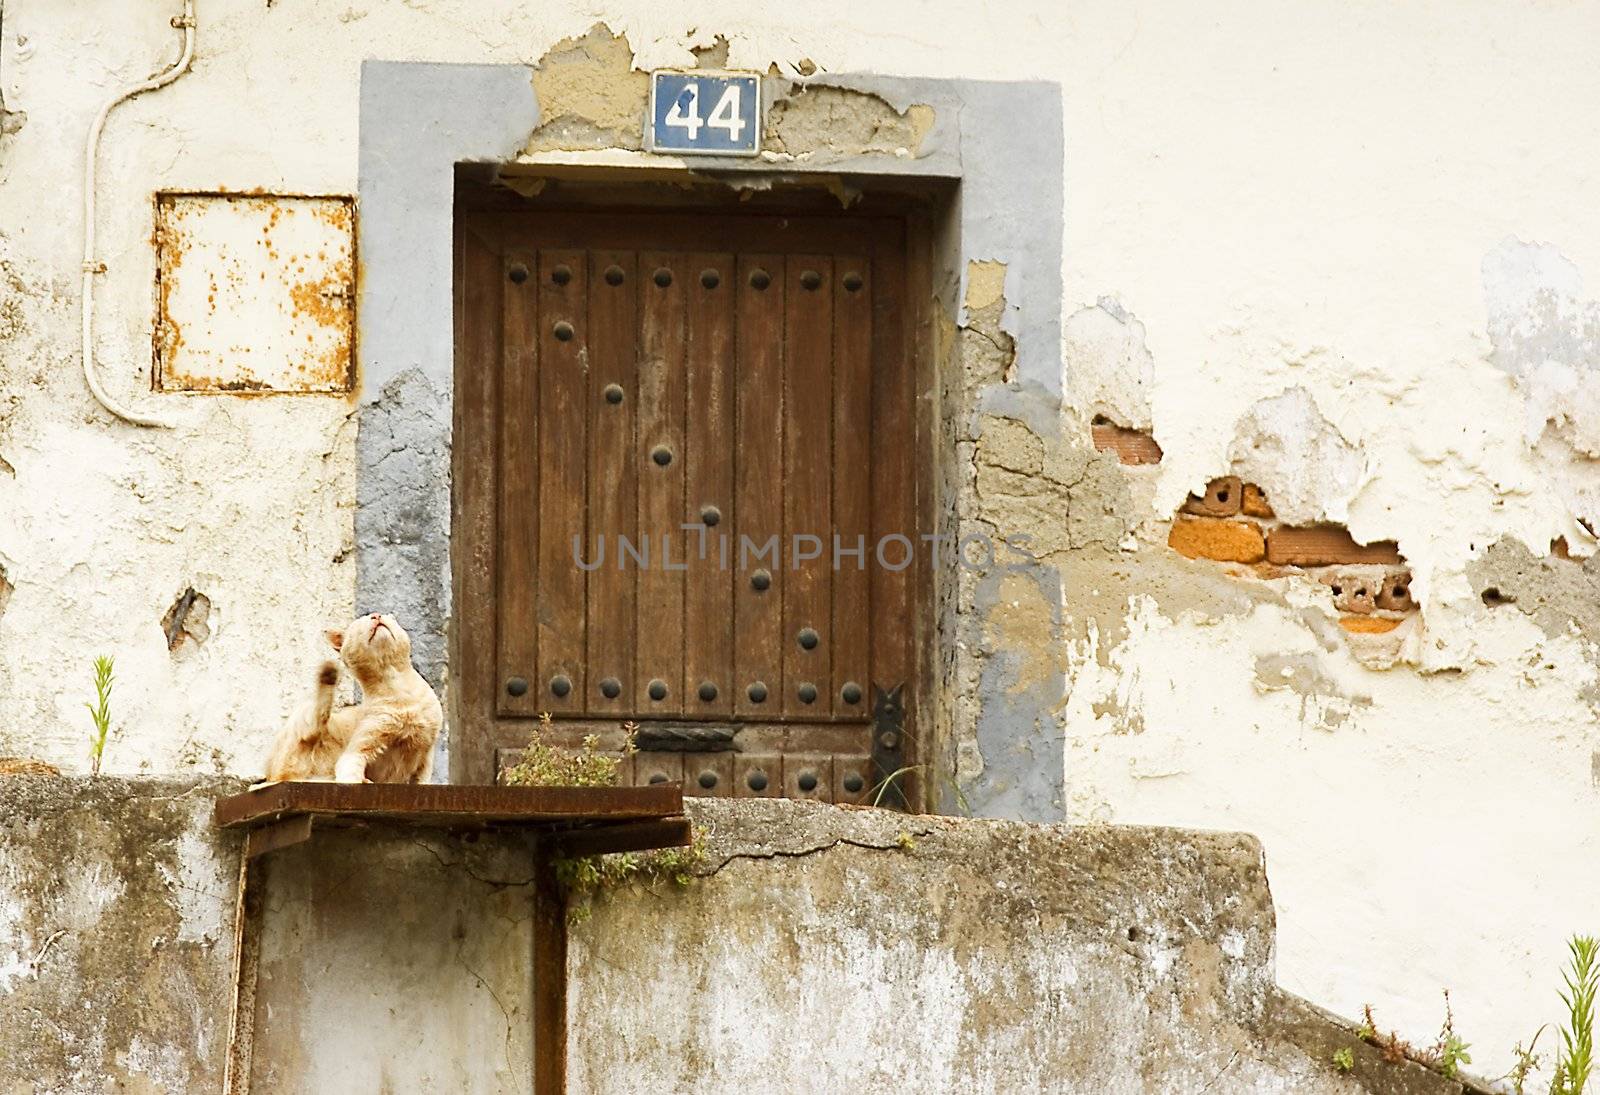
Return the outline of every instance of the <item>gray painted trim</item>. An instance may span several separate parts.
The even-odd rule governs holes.
[[[360,99],[359,244],[362,263],[359,340],[364,386],[357,449],[358,608],[394,611],[412,631],[417,667],[437,686],[445,681],[451,594],[449,489],[453,360],[451,233],[455,163],[513,161],[539,120],[528,67],[367,61],[363,64]],[[809,174],[958,179],[959,276],[969,260],[995,260],[1007,265],[1005,329],[1017,339],[1017,385],[1060,403],[1064,118],[1058,85],[832,74],[809,82],[874,93],[901,111],[916,102],[932,106],[936,118],[916,159],[857,156],[776,163],[744,160],[699,161],[691,169],[702,174],[774,177]],[[980,814],[1058,821],[1065,788],[1058,734],[1050,733],[1057,696],[1005,694],[1004,656],[999,654],[980,685],[980,743],[987,767],[969,803]],[[1059,584],[1052,572],[1039,574],[1042,585]]]
[[[396,614],[412,634],[414,662],[436,688],[446,675],[446,632],[452,589],[449,557],[453,358],[452,259],[454,164],[469,161],[502,162],[515,156],[539,121],[530,72],[526,66],[429,64],[365,61],[360,85],[358,253],[361,261],[358,343],[363,384],[357,445],[358,474],[355,522],[358,611],[384,610]]]

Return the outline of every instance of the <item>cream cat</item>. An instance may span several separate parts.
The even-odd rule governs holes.
[[[392,616],[375,613],[356,620],[343,631],[326,631],[327,639],[362,686],[363,703],[334,711],[333,702],[338,676],[338,664],[329,659],[319,669],[315,697],[295,711],[277,737],[268,765],[267,781],[335,779],[340,782],[425,783],[431,778],[433,746],[442,725],[442,708],[432,689],[410,664],[411,639]]]

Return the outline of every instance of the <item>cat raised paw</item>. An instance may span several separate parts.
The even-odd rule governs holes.
[[[411,639],[393,616],[376,613],[355,620],[343,631],[327,631],[327,641],[361,686],[363,703],[334,709],[334,697],[340,666],[330,659],[319,667],[314,697],[293,714],[279,735],[268,763],[267,781],[334,779],[342,783],[383,782],[410,783],[426,782],[431,772],[433,746],[442,726],[442,709],[434,691],[410,663]]]

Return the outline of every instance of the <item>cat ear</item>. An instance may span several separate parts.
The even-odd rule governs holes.
[[[325,637],[332,648],[336,651],[341,651],[344,639],[344,634],[342,630],[328,629],[324,631]]]

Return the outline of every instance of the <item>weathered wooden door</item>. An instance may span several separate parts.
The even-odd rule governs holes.
[[[918,584],[928,559],[916,520],[915,373],[909,351],[904,225],[893,218],[698,214],[568,211],[462,213],[458,238],[458,550],[463,702],[457,748],[466,750],[469,778],[486,780],[524,745],[544,712],[553,743],[574,745],[591,732],[619,750],[624,722],[637,722],[637,755],[623,766],[629,782],[682,781],[688,793],[863,800],[909,763]],[[882,801],[897,802],[904,776],[890,782]]]

